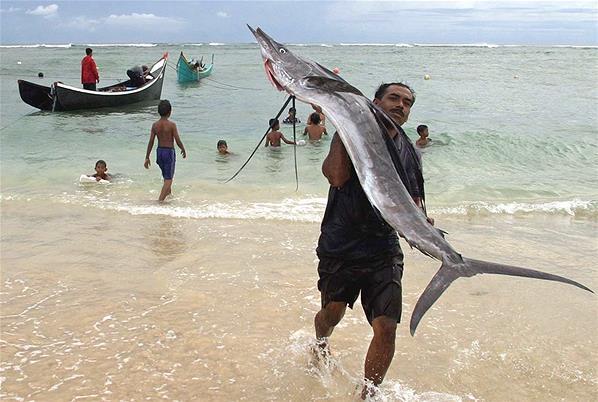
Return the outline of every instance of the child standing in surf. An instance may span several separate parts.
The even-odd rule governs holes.
[[[271,146],[272,147],[281,147],[281,141],[283,141],[287,144],[291,144],[295,145],[295,142],[289,140],[279,131],[280,127],[280,123],[279,123],[278,119],[270,119],[269,122],[270,130],[266,137],[265,143],[265,147]]]
[[[171,192],[172,183],[175,169],[176,155],[174,147],[175,141],[181,151],[183,158],[186,158],[186,150],[179,136],[177,128],[175,123],[169,120],[172,109],[170,102],[167,100],[161,100],[158,106],[159,120],[155,122],[152,126],[144,164],[145,169],[149,169],[150,164],[150,154],[153,147],[155,137],[158,137],[157,157],[156,162],[161,170],[164,181],[158,201],[162,202]]]

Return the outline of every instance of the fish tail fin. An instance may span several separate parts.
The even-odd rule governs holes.
[[[455,280],[460,277],[469,277],[479,274],[495,274],[526,277],[560,282],[572,285],[593,293],[591,289],[573,280],[560,276],[530,269],[465,258],[461,258],[460,261],[455,262],[450,259],[445,260],[420,297],[415,306],[410,322],[410,330],[412,337],[418,325],[423,316],[449,286]]]

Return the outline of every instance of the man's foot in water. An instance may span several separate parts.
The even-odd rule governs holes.
[[[327,338],[323,338],[321,339],[317,339],[315,343],[311,345],[312,359],[311,363],[315,366],[320,367],[329,367],[330,363],[330,349]]]
[[[375,399],[379,392],[379,388],[369,380],[366,379],[363,388],[362,387],[361,398],[363,400],[377,400]]]

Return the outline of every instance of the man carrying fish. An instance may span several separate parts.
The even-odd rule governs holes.
[[[317,252],[320,262],[318,268],[322,307],[315,317],[316,336],[322,353],[328,354],[328,338],[344,315],[347,305],[352,308],[360,292],[362,306],[374,333],[365,359],[365,379],[376,386],[382,382],[394,355],[397,324],[400,320],[402,307],[402,295],[401,282],[403,270],[403,257],[397,232],[385,221],[367,199],[344,146],[337,133],[333,137],[329,153],[323,163],[322,170],[330,185],[327,207],[322,223]],[[406,122],[415,99],[414,93],[407,85],[400,83],[381,84],[377,91],[373,102],[388,114],[394,121],[398,130]],[[402,162],[408,177],[418,177],[419,161],[406,157]],[[421,206],[421,185],[414,181],[410,192],[416,203]],[[391,130],[388,135],[394,140],[398,140],[397,131]]]
[[[364,376],[367,382],[362,391],[362,399],[372,394],[383,379],[393,358],[396,328],[401,314],[401,283],[403,264],[397,234],[404,238],[410,246],[443,263],[415,304],[410,321],[410,333],[414,334],[423,316],[455,280],[482,274],[497,274],[562,282],[592,292],[588,287],[568,278],[532,269],[467,258],[453,248],[425,214],[423,179],[419,159],[412,144],[400,126],[407,121],[415,96],[409,87],[400,83],[383,84],[371,101],[341,77],[318,63],[296,56],[282,44],[275,41],[259,28],[250,28],[261,48],[266,75],[276,89],[287,92],[303,102],[318,105],[336,128],[330,151],[323,165],[323,172],[331,184],[317,251],[320,260],[318,285],[322,298],[322,307],[315,317],[318,355],[328,355],[328,338],[345,313],[347,304],[352,307],[360,292],[363,307],[374,333],[366,358]]]

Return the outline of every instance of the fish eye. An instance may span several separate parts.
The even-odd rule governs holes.
[[[287,50],[284,48],[280,48],[279,51],[282,55],[283,54],[287,53]]]

